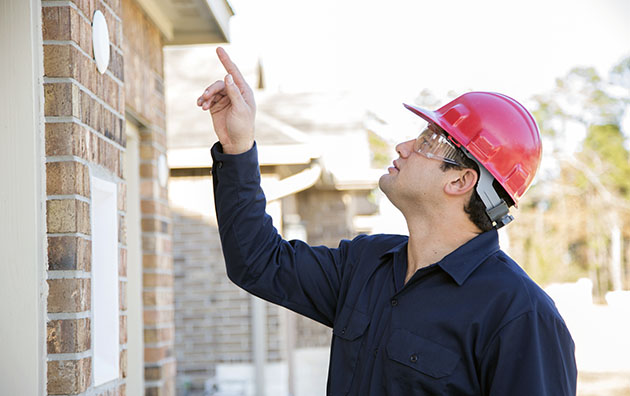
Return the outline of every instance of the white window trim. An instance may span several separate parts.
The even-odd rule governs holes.
[[[107,382],[118,379],[120,354],[119,339],[119,314],[118,237],[117,184],[91,175],[91,192],[92,278],[91,284],[92,296],[92,305],[93,373],[94,386],[98,386]]]

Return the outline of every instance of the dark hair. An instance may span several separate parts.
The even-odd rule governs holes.
[[[476,191],[477,184],[476,184],[468,204],[464,206],[464,210],[468,215],[469,219],[483,232],[489,231],[493,228],[493,224],[486,211],[485,205]],[[451,169],[460,169],[458,170],[469,168],[474,170],[477,173],[478,177],[480,173],[478,165],[475,161],[466,156],[462,151],[459,160],[463,166],[460,166],[445,162],[442,162],[441,167],[442,172]],[[493,182],[493,186],[500,198],[504,200],[509,207],[513,206],[513,202],[511,198],[500,184],[495,179]]]

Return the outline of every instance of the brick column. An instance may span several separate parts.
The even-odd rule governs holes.
[[[145,368],[146,395],[175,395],[175,390],[174,321],[172,245],[171,241],[172,223],[168,205],[166,188],[162,187],[158,179],[158,159],[165,154],[165,133],[157,129],[140,131],[140,180],[142,241],[143,251],[143,294],[144,316]]]
[[[125,394],[126,324],[125,281],[124,262],[117,263],[123,270],[120,274],[121,373],[118,379],[94,390],[92,375],[91,277],[90,170],[96,170],[120,185],[124,185],[120,160],[125,145],[124,124],[124,99],[121,8],[120,0],[42,1],[42,29],[43,33],[45,114],[47,221],[48,245],[48,303],[47,348],[48,355],[47,394]],[[97,71],[92,52],[91,20],[96,9],[106,16],[110,35],[110,62],[108,71],[103,75]],[[121,252],[124,251],[124,227],[119,233]],[[123,219],[124,199],[119,201],[119,219]]]
[[[132,0],[122,0],[124,31],[126,109],[140,125],[139,157],[140,161],[140,199],[142,242],[143,290],[145,382],[146,396],[169,396],[175,394],[174,320],[172,248],[171,243],[172,223],[167,197],[167,188],[160,183],[158,169],[160,158],[165,159],[166,151],[166,132],[163,61],[162,51],[163,41],[159,30],[136,3]]]

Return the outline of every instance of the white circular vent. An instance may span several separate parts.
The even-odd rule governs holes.
[[[102,12],[98,10],[93,15],[92,29],[93,27],[92,36],[94,57],[96,62],[98,71],[102,74],[107,70],[110,58],[110,47],[109,34],[106,20]]]

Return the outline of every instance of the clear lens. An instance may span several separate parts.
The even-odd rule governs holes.
[[[427,128],[423,130],[416,140],[414,147],[414,150],[428,158],[444,161],[455,165],[462,166],[460,153],[454,144],[450,142],[446,136],[427,127]]]

